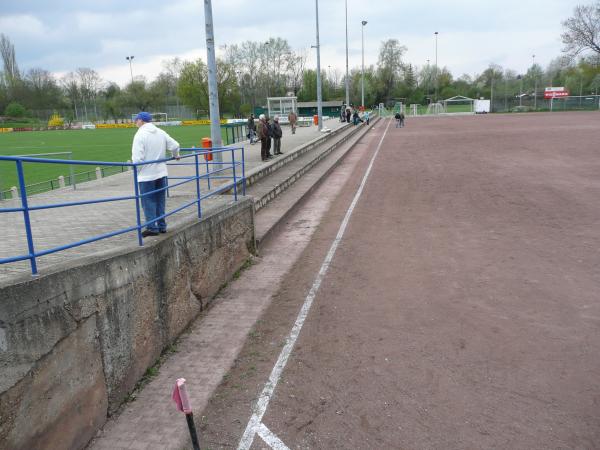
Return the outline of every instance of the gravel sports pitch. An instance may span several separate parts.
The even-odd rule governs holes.
[[[435,117],[407,120],[406,129],[379,124],[352,150],[361,156],[340,192],[314,228],[291,216],[287,225],[313,234],[301,256],[286,274],[267,274],[278,287],[271,304],[250,334],[243,350],[202,414],[201,438],[207,448],[236,448],[260,405],[264,408],[250,448],[473,449],[593,449],[600,443],[600,294],[600,113],[543,114]],[[291,335],[298,336],[271,395],[264,397],[266,384]],[[279,248],[274,244],[260,255],[267,260]],[[300,329],[292,328],[302,312],[306,317]],[[338,250],[328,263],[334,242]],[[301,309],[312,298],[309,312]],[[301,210],[310,208],[312,197]]]

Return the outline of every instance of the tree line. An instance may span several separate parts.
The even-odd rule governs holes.
[[[572,17],[563,22],[562,40],[565,45],[564,52],[545,67],[533,62],[524,74],[492,63],[481,74],[454,76],[447,67],[437,67],[433,64],[418,66],[405,61],[406,48],[396,39],[389,39],[381,43],[377,63],[364,69],[365,105],[402,101],[407,104],[423,104],[459,95],[471,98],[494,98],[498,101],[524,95],[541,94],[545,86],[564,86],[574,95],[599,94],[600,87],[600,0],[591,5],[576,6]],[[207,66],[202,60],[186,61],[176,58],[163,62],[163,71],[151,82],[143,76],[137,76],[124,87],[102,79],[94,69],[81,67],[59,78],[43,68],[33,68],[23,73],[18,67],[15,49],[8,36],[0,33],[0,53],[3,65],[0,74],[0,112],[13,117],[32,115],[45,119],[54,111],[60,112],[68,121],[81,120],[123,119],[140,110],[160,111],[171,105],[184,105],[198,117],[208,112]],[[217,73],[220,107],[222,114],[246,116],[257,106],[265,106],[267,97],[285,96],[292,93],[301,101],[316,101],[316,71],[306,67],[307,55],[305,50],[295,51],[283,38],[271,38],[265,42],[250,41],[221,47]],[[345,75],[336,68],[327,67],[321,74],[323,100],[345,100]],[[349,74],[350,101],[355,104],[360,104],[362,71],[355,67]]]

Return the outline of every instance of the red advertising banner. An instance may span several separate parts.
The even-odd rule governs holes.
[[[570,95],[569,91],[566,88],[562,87],[546,87],[544,93],[544,98],[547,99],[557,98],[562,97],[566,97]]]

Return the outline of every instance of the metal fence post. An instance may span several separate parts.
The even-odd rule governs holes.
[[[195,156],[195,160],[196,180],[197,200],[198,206],[198,218],[201,218],[201,196],[200,185],[199,164],[198,155],[196,152]]]
[[[37,267],[31,227],[28,205],[22,161],[18,160],[16,161],[19,184],[19,187],[21,195],[21,201],[27,238],[31,269],[33,275],[37,274]]]
[[[245,150],[243,146],[241,147],[242,153],[242,175],[243,179],[242,180],[242,195],[245,196],[246,194],[246,185],[245,166]]]
[[[209,163],[207,159],[206,158],[206,154],[204,158],[205,159],[207,176],[208,189],[210,192],[211,188],[210,173]]]
[[[139,246],[143,246],[143,240],[141,228],[140,206],[139,203],[140,202],[139,191],[138,181],[137,166],[133,166],[134,190],[135,194],[136,212],[137,230]]]
[[[70,164],[69,167],[70,172],[71,184],[74,190],[76,190],[76,183],[73,164]],[[69,152],[69,159],[72,160],[72,152],[73,151]]]
[[[232,148],[231,150],[232,166],[233,176],[234,198],[236,202],[237,200],[237,185],[236,172],[235,153],[235,149]]]

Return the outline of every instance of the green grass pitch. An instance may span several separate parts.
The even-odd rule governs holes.
[[[72,151],[74,160],[115,161],[123,162],[131,159],[131,145],[136,128],[120,129],[64,130],[51,131],[0,133],[0,155],[4,156]],[[67,177],[69,173],[69,166],[60,164],[49,164],[25,163],[24,168],[26,185],[58,178],[59,174]],[[187,126],[165,127],[166,131],[184,147],[200,146],[201,138],[210,136],[210,125],[199,125],[197,126]],[[14,162],[0,161],[0,190],[8,190],[12,186],[17,186],[16,166]],[[75,166],[75,173],[94,171],[94,166]],[[47,158],[62,159],[68,159],[67,155]]]

